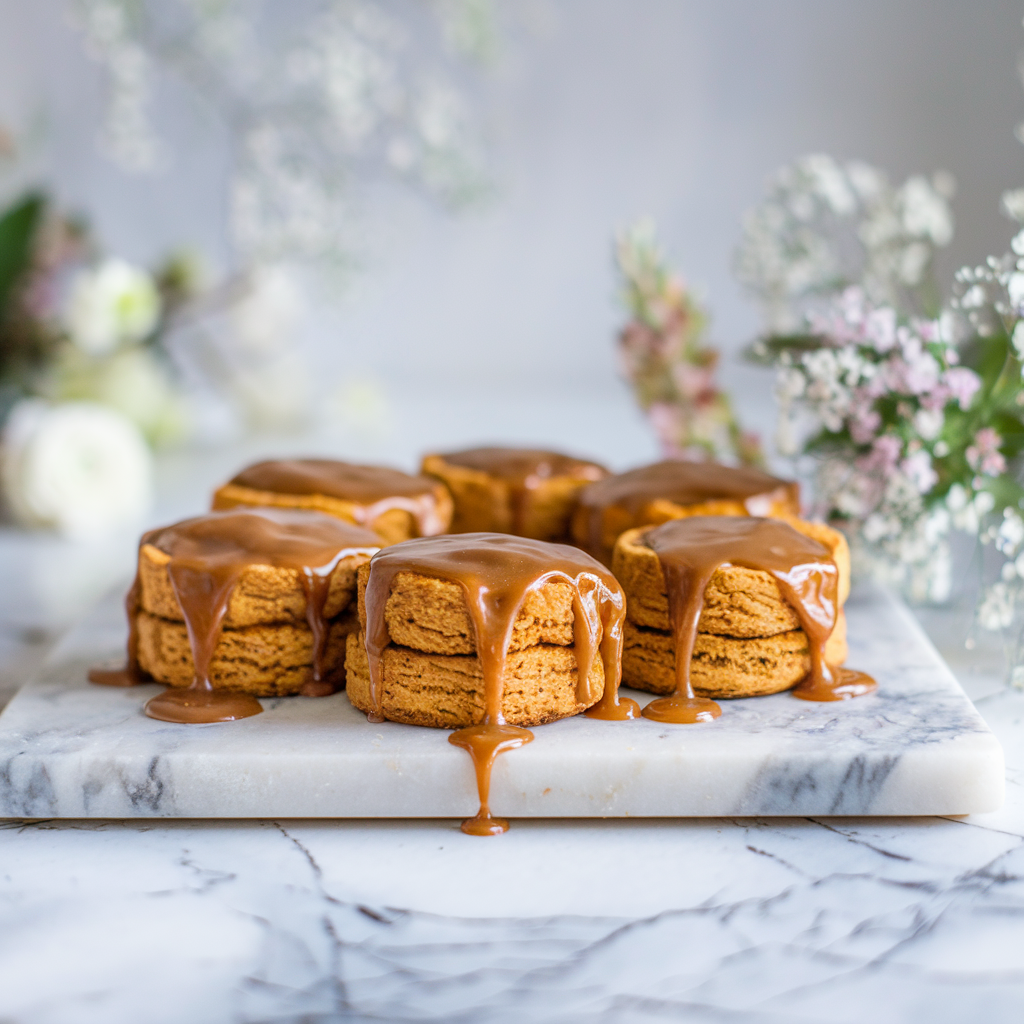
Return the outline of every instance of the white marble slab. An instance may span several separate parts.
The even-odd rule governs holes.
[[[906,609],[885,594],[865,591],[848,607],[852,664],[877,676],[879,694],[836,704],[811,704],[786,695],[724,703],[722,719],[708,725],[668,726],[646,720],[607,724],[580,717],[537,728],[535,742],[497,760],[491,797],[496,813],[512,817],[850,815],[942,815],[992,811],[1002,803],[1004,768],[1000,746]],[[472,814],[477,802],[471,765],[464,752],[448,744],[446,732],[386,723],[372,726],[341,694],[319,700],[289,698],[264,701],[264,714],[233,724],[182,726],[148,720],[141,708],[157,686],[107,690],[84,681],[87,666],[116,656],[124,640],[118,605],[111,600],[66,639],[38,680],[23,689],[0,717],[0,816],[44,818],[213,817],[457,817]]]

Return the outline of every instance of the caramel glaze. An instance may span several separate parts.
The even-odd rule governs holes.
[[[751,516],[767,516],[775,505],[781,505],[794,515],[799,514],[799,485],[748,467],[731,467],[715,463],[678,460],[667,460],[629,471],[586,486],[578,494],[578,503],[585,519],[588,551],[597,556],[602,550],[605,510],[616,506],[627,512],[632,526],[644,525],[638,519],[647,505],[665,499],[683,507],[723,499],[741,502]]]
[[[483,472],[508,484],[513,534],[522,535],[528,512],[532,493],[544,480],[565,476],[581,481],[598,481],[608,476],[608,471],[599,464],[550,451],[507,447],[482,447],[449,453],[442,453],[440,457],[448,464]]]
[[[371,532],[320,512],[272,508],[244,508],[211,513],[144,534],[139,546],[150,544],[170,556],[167,573],[184,618],[195,669],[192,686],[170,688],[148,701],[145,710],[150,717],[178,723],[207,723],[233,720],[261,713],[262,707],[252,695],[213,686],[208,673],[234,588],[247,566],[268,565],[298,570],[306,599],[306,615],[313,637],[313,680],[302,692],[316,697],[334,690],[324,676],[323,665],[329,626],[324,614],[332,573],[342,559],[356,554],[371,555],[379,549],[379,539]],[[138,575],[126,599],[130,628],[127,667],[115,673],[91,672],[89,681],[124,686],[139,680],[135,621],[141,597]]]
[[[706,587],[717,568],[727,564],[768,572],[775,578],[785,600],[792,606],[807,637],[811,656],[811,673],[793,692],[798,698],[819,701],[846,699],[873,691],[877,684],[864,673],[829,668],[824,659],[825,644],[834,629],[838,612],[838,572],[828,549],[779,520],[753,517],[697,516],[671,521],[648,531],[644,542],[657,554],[664,574],[675,650],[676,690],[671,696],[652,701],[642,710],[645,717],[670,723],[689,723],[714,720],[722,713],[716,702],[695,695],[690,678],[690,666]]]
[[[419,536],[431,536],[444,532],[446,525],[437,512],[437,483],[427,477],[411,475],[392,468],[352,464],[328,459],[291,459],[264,461],[247,467],[231,480],[231,484],[255,490],[294,495],[320,495],[350,502],[357,506],[355,515],[360,525],[369,526],[381,515],[392,509],[400,509],[410,513],[416,523]]]
[[[491,769],[497,755],[533,740],[531,731],[506,724],[502,711],[505,666],[514,624],[527,593],[556,578],[572,585],[578,702],[595,704],[587,713],[593,717],[617,720],[636,717],[639,709],[634,701],[618,698],[625,600],[621,587],[608,570],[577,548],[503,534],[473,533],[407,541],[382,549],[372,558],[365,596],[366,627],[365,642],[369,665],[372,706],[371,721],[382,721],[382,657],[390,640],[384,614],[395,576],[404,571],[453,582],[463,587],[484,680],[485,711],[483,723],[454,731],[448,741],[469,751],[475,767],[480,805],[477,815],[461,824],[464,832],[474,835],[495,835],[507,830],[508,822],[491,816],[489,799]],[[599,701],[592,687],[589,671],[599,650],[604,669],[604,690]]]

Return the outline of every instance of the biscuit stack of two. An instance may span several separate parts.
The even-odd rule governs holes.
[[[383,611],[390,641],[383,653],[380,714],[391,721],[423,726],[458,729],[484,720],[485,692],[473,625],[461,585],[410,571],[397,573]],[[577,700],[577,669],[574,642],[573,590],[567,583],[553,579],[528,592],[514,623],[503,675],[502,713],[506,723],[527,728],[583,712],[589,705]],[[354,707],[369,714],[376,710],[371,697],[369,667],[363,638],[366,627],[365,592],[371,566],[363,565],[358,571],[360,633],[348,637],[347,668],[347,694]],[[596,658],[590,670],[591,689],[600,696],[605,678],[601,658]]]
[[[211,679],[216,687],[233,688],[262,698],[296,694],[313,681],[313,633],[307,621],[307,601],[298,570],[258,563],[245,567],[234,587],[210,668]],[[145,541],[140,547],[138,566],[138,605],[134,619],[137,641],[136,653],[140,668],[157,681],[175,687],[188,687],[194,678],[194,664],[185,619],[168,574],[169,555]],[[332,572],[323,614],[329,625],[323,660],[324,679],[336,687],[344,686],[345,639],[358,629],[355,608],[357,566],[369,560],[367,555],[352,555],[341,560]]]
[[[792,688],[810,672],[810,647],[796,613],[769,572],[725,564],[714,572],[705,590],[689,677],[697,695],[712,698],[735,698],[767,695]],[[672,693],[676,687],[675,652],[664,574],[657,555],[644,541],[650,526],[627,530],[617,541],[612,558],[612,569],[627,596],[622,673],[623,685],[661,695]],[[846,623],[842,609],[850,590],[850,554],[844,535],[825,525],[781,516],[793,529],[818,542],[828,551],[837,567],[839,607],[836,626],[825,646],[825,661],[831,665],[841,665],[847,658]]]

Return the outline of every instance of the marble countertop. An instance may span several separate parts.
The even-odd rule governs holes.
[[[521,820],[503,837],[483,840],[462,835],[456,821],[0,821],[0,1020],[28,1024],[398,1021],[463,1022],[749,1022],[753,1024],[1019,1021],[1024,991],[1024,694],[1002,687],[998,652],[993,646],[964,650],[969,615],[956,609],[929,613],[923,622],[1005,748],[1008,798],[1001,811],[964,818]],[[77,552],[50,540],[0,530],[0,578],[30,580],[29,589],[0,588],[0,689],[10,691],[40,660],[56,636],[123,573],[131,544]],[[165,502],[168,518],[192,498]]]
[[[1017,1021],[1024,992],[1024,697],[966,658],[957,667],[1006,752],[1008,795],[1002,811],[960,819],[876,819],[520,820],[503,838],[482,840],[461,835],[457,821],[3,822],[0,827],[0,1019],[29,1024],[261,1021],[711,1021],[792,1022]],[[941,616],[932,633],[947,640],[953,633]]]

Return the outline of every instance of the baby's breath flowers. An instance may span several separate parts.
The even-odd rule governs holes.
[[[1024,393],[1021,378],[1024,349],[1024,259],[1013,255],[958,272],[953,295],[943,304],[930,273],[935,252],[952,238],[952,219],[945,199],[951,189],[942,177],[915,177],[893,190],[881,173],[859,164],[840,165],[826,157],[811,157],[778,174],[766,202],[749,216],[738,260],[741,276],[763,302],[769,332],[750,349],[755,357],[774,366],[779,413],[778,451],[813,467],[816,513],[847,528],[861,568],[901,586],[915,599],[943,600],[950,589],[949,531],[957,528],[997,546],[1009,565],[978,607],[981,625],[1000,629],[1014,600],[1017,573],[1015,559],[1024,542],[1023,489],[1017,479],[1024,446]],[[1024,216],[1024,192],[1007,196],[1003,206]],[[1024,231],[1012,243],[1024,255]]]
[[[445,0],[436,3],[395,5],[374,0],[322,0],[301,4],[275,4],[245,0],[72,0],[71,6],[87,52],[106,72],[106,113],[99,143],[124,170],[143,173],[174,159],[171,147],[160,135],[153,104],[160,75],[168,73],[191,89],[221,126],[231,158],[225,207],[230,211],[230,230],[240,263],[247,265],[295,260],[346,266],[361,246],[356,236],[355,194],[363,187],[388,180],[405,182],[451,206],[471,202],[490,189],[472,91],[464,87],[467,67],[491,62],[497,45],[499,16],[494,0]]]
[[[708,316],[682,280],[670,271],[656,242],[654,224],[643,220],[617,238],[615,254],[623,282],[623,298],[631,318],[618,336],[622,369],[657,434],[664,456],[696,460],[721,459],[756,465],[762,461],[759,438],[742,430],[726,393],[720,390],[714,378],[720,354],[703,340]]]
[[[892,307],[919,315],[934,314],[941,300],[933,275],[935,254],[953,238],[953,220],[949,203],[956,186],[951,176],[941,171],[929,178],[917,174],[895,188],[881,170],[859,161],[841,163],[821,153],[800,158],[776,174],[762,203],[746,216],[736,258],[736,274],[761,301],[768,329],[773,335],[802,329],[805,315],[851,285],[858,285],[873,304]]]

